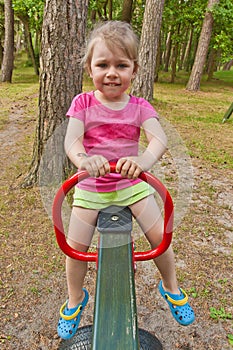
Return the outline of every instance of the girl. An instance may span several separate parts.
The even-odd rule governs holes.
[[[117,21],[109,21],[95,28],[90,37],[84,61],[85,67],[93,81],[95,87],[95,91],[80,94],[74,98],[67,114],[70,118],[65,139],[65,150],[68,157],[79,170],[86,170],[90,174],[89,178],[79,183],[75,188],[73,207],[71,215],[68,236],[68,243],[74,248],[80,251],[87,251],[93,235],[99,210],[111,205],[129,206],[133,214],[146,236],[153,249],[161,242],[163,233],[163,221],[160,211],[153,194],[153,189],[138,178],[139,174],[150,169],[160,158],[166,150],[167,140],[158,120],[158,115],[152,106],[145,100],[125,93],[137,72],[138,67],[137,58],[138,40],[128,23]],[[66,257],[66,268],[68,291],[69,298],[61,308],[58,326],[58,335],[64,339],[69,339],[75,334],[79,326],[81,314],[88,301],[88,292],[83,286],[87,268],[87,263]],[[177,286],[173,252],[171,245],[164,254],[155,259],[155,263],[160,272],[162,280],[159,285],[159,290],[162,296],[166,300],[175,319],[182,325],[190,325],[195,319],[194,313],[188,302],[187,294]],[[139,156],[138,147],[141,126],[143,128],[148,142],[146,150]],[[113,160],[117,161],[115,174],[109,174],[109,163]]]

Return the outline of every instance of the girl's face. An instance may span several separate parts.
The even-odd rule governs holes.
[[[95,45],[93,49],[93,53],[90,68],[90,75],[96,88],[99,92],[99,95],[103,101],[114,102],[122,102],[125,98],[125,92],[130,85],[132,79],[135,75],[136,71],[134,61],[130,59],[126,55],[123,50],[116,48],[114,52],[110,51],[103,40],[99,40]]]

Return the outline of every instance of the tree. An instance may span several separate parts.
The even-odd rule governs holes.
[[[5,82],[11,82],[12,80],[12,76],[14,60],[14,14],[12,6],[12,0],[6,0],[4,1],[5,7],[5,33],[4,48],[4,52],[2,66],[2,81]]]
[[[3,49],[4,33],[4,2],[2,2],[2,0],[0,2],[0,66],[2,66],[3,56]]]
[[[160,29],[162,20],[162,16],[164,4],[164,0],[146,0],[146,6],[144,16],[140,43],[139,50],[139,71],[133,83],[131,92],[136,95],[141,96],[148,100],[153,100],[153,95],[156,60],[158,46],[160,33]]]
[[[212,12],[213,14],[214,20],[213,33],[210,45],[212,50],[215,52],[217,57],[215,67],[224,64],[232,59],[233,45],[233,2],[230,0],[221,0],[218,6],[215,6]]]
[[[21,21],[23,23],[25,36],[26,44],[26,48],[28,52],[28,55],[30,58],[31,59],[35,74],[38,75],[39,75],[39,69],[38,62],[37,62],[33,46],[31,33],[30,31],[30,27],[29,18],[27,14],[18,13],[18,17]]]
[[[34,143],[32,160],[28,174],[24,180],[23,187],[31,186],[37,182],[41,160],[47,141],[53,134],[56,128],[64,122],[66,113],[73,97],[82,91],[82,81],[83,69],[80,64],[82,51],[85,41],[86,24],[88,0],[77,1],[57,0],[46,0],[44,15],[42,33],[40,86],[39,103],[39,115]],[[68,164],[61,164],[61,155],[60,150],[63,149],[65,127],[62,127],[62,134],[57,135],[52,146],[53,152],[50,159],[45,160],[45,164],[43,165],[48,173],[54,174],[58,165],[65,169]]]
[[[39,75],[39,60],[37,59],[37,55],[39,52],[39,48],[34,46],[39,45],[36,42],[33,47],[33,40],[32,35],[36,34],[37,38],[41,36],[41,31],[43,15],[44,0],[13,0],[13,4],[15,16],[19,18],[19,20],[23,23],[24,33],[25,43],[24,41],[25,48],[27,52],[29,60],[31,61],[36,75]]]
[[[132,13],[133,1],[134,0],[123,0],[122,13],[122,18],[121,16],[122,21],[125,21],[129,23],[131,22]]]
[[[218,4],[220,0],[209,0],[208,2],[207,9],[203,23],[203,24],[198,44],[198,46],[193,67],[192,66],[192,70],[186,89],[192,91],[196,91],[200,89],[200,84],[203,71],[206,60],[207,55],[212,32],[213,25],[213,21],[214,21],[212,12],[213,8],[213,6]]]

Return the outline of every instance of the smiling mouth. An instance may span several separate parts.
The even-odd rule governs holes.
[[[115,87],[120,86],[120,84],[114,83],[105,83],[104,85],[111,87]]]

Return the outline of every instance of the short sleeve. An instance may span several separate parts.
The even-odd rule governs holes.
[[[96,104],[96,102],[94,98],[94,94],[92,90],[91,92],[83,93],[80,94],[74,97],[74,99],[73,99],[70,107],[67,112],[66,116],[69,117],[73,117],[83,121],[85,120],[85,116],[88,109],[92,107]]]
[[[141,123],[142,123],[148,119],[153,118],[159,119],[159,116],[155,109],[148,101],[143,98],[139,98],[140,111],[141,117]]]
[[[66,114],[67,117],[73,117],[82,121],[84,121],[85,117],[85,107],[83,103],[82,94],[75,96]]]

